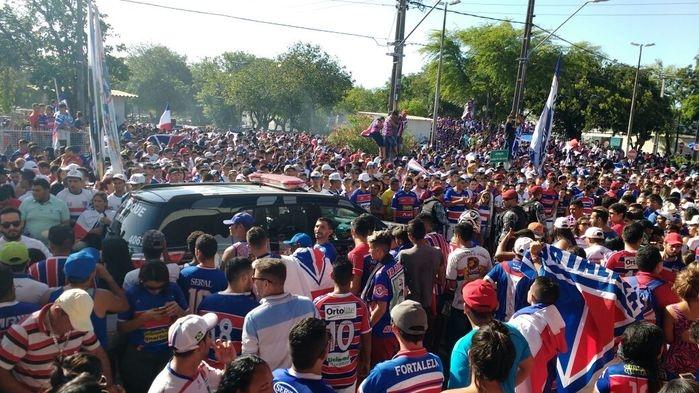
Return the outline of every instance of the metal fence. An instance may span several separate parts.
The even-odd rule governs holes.
[[[53,147],[52,131],[44,130],[34,131],[13,129],[11,130],[0,130],[0,153],[10,154],[17,149],[19,140],[24,139],[31,143],[36,143],[40,148]],[[66,131],[59,134],[59,140],[61,145],[70,146],[79,146],[83,152],[90,152],[89,139],[89,131]]]

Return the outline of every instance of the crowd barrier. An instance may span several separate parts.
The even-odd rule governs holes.
[[[6,154],[10,154],[17,149],[19,140],[24,139],[31,143],[36,143],[42,150],[47,147],[53,147],[53,135],[52,131],[44,130],[33,131],[12,129],[12,130],[5,129],[0,131],[0,152]],[[82,152],[89,152],[90,148],[89,143],[89,135],[87,131],[63,131],[59,136],[61,141],[61,145],[70,146],[76,146],[81,148]]]

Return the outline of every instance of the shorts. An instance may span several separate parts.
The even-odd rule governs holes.
[[[396,146],[396,137],[394,136],[384,136],[384,145],[387,147],[391,147]]]
[[[400,348],[396,337],[392,335],[385,337],[372,335],[371,352],[371,367],[373,368],[376,364],[390,359],[397,353]]]
[[[384,137],[378,132],[374,132],[376,133],[370,134],[370,136],[380,148],[384,146]]]

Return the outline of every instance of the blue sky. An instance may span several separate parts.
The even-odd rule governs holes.
[[[376,40],[279,27],[216,16],[189,13],[112,0],[96,0],[101,12],[107,14],[107,20],[112,26],[112,41],[132,45],[142,43],[163,44],[195,61],[227,51],[243,50],[262,56],[274,56],[298,40],[317,44],[340,61],[352,74],[357,83],[366,87],[379,87],[387,81],[391,69],[391,58],[385,54],[392,50],[384,45],[392,38],[395,24],[395,0],[259,0],[253,1],[231,0],[142,0],[150,3],[331,30],[355,33],[375,37]],[[589,4],[557,33],[572,42],[587,41],[602,48],[608,56],[628,64],[636,64],[639,49],[630,45],[631,41],[657,44],[644,51],[643,64],[653,63],[657,59],[668,65],[686,66],[694,63],[694,58],[699,52],[699,0],[610,0],[604,3]],[[451,9],[486,16],[524,21],[528,0],[464,0]],[[419,43],[425,42],[429,31],[441,28],[442,12],[434,11],[412,35],[406,48],[404,73],[418,72],[424,63],[424,58],[418,53]],[[550,29],[554,28],[583,3],[575,0],[540,0],[536,6],[535,23]],[[488,22],[479,18],[448,14],[447,29],[460,29]],[[409,11],[405,30],[410,31],[425,14],[414,7]],[[426,5],[434,1],[422,0]]]

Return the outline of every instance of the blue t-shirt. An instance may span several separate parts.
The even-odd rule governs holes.
[[[391,392],[404,392],[413,391],[428,392],[440,392],[444,377],[442,364],[440,358],[436,355],[428,352],[424,349],[409,351],[400,351],[390,360],[377,364],[359,387],[358,393]]]
[[[187,298],[192,310],[196,310],[203,298],[217,292],[223,291],[227,288],[228,284],[225,274],[222,270],[214,268],[209,268],[197,266],[189,266],[182,269],[177,282],[183,293]]]
[[[3,335],[5,330],[15,324],[17,324],[26,316],[40,309],[39,305],[32,303],[14,301],[6,302],[0,303],[0,339]]]
[[[96,315],[93,310],[90,316],[93,327],[95,336],[99,339],[100,345],[104,348],[108,348],[108,336],[106,320],[106,316],[101,318]],[[49,302],[54,302],[64,291],[64,287],[55,288],[49,296]],[[90,289],[88,292],[93,299],[94,297],[94,290]]]
[[[242,329],[245,316],[253,309],[260,304],[251,293],[215,293],[207,296],[203,299],[196,310],[197,314],[202,315],[208,313],[215,313],[218,317],[218,324],[212,331],[214,340],[219,338],[223,340],[232,341],[238,355],[242,354],[241,353]],[[213,351],[210,351],[210,358],[215,359],[213,355]]]
[[[316,244],[315,243],[314,248],[319,249],[324,252],[325,256],[329,259],[331,263],[335,262],[337,258],[337,251],[335,247],[331,242],[327,242],[327,243],[320,244]]]
[[[416,194],[412,191],[406,191],[402,189],[394,193],[391,203],[391,207],[394,211],[394,216],[395,222],[402,223],[407,223],[415,217],[416,211],[420,204],[420,202]]]
[[[457,341],[451,354],[450,371],[450,376],[448,384],[448,388],[460,388],[469,386],[471,382],[471,374],[468,353],[472,344],[472,339],[478,328],[474,328],[473,330]],[[510,337],[515,347],[515,357],[513,365],[506,381],[500,384],[503,392],[510,393],[514,393],[516,376],[519,365],[522,361],[532,356],[529,345],[523,335],[514,327],[508,324],[505,324],[510,333]]]
[[[465,205],[454,205],[447,207],[447,216],[449,223],[455,224],[459,222],[458,221],[463,211],[465,211],[466,207]],[[470,198],[469,190],[465,189],[458,193],[454,188],[449,188],[445,193],[444,199],[445,203],[451,202],[453,198],[454,199],[462,198],[463,197]]]
[[[292,393],[331,393],[336,392],[322,380],[320,375],[311,375],[303,373],[297,373],[290,369],[278,369],[273,372],[273,388],[275,392]]]
[[[601,393],[635,393],[648,391],[648,379],[645,369],[632,364],[627,364],[620,362],[607,367],[596,382],[595,387],[595,391]],[[658,376],[661,381],[668,381],[677,378],[678,376],[660,370]]]
[[[118,320],[124,322],[134,318],[146,311],[156,308],[163,307],[168,302],[175,301],[181,308],[186,310],[188,306],[187,302],[180,288],[174,283],[169,283],[159,294],[152,294],[146,289],[142,285],[138,285],[127,290],[126,295],[129,305],[129,310],[118,314]],[[147,322],[138,329],[127,334],[127,339],[129,344],[139,347],[146,352],[157,352],[168,351],[168,332],[169,326],[177,319],[174,317],[166,317],[160,320],[152,320]]]
[[[370,211],[370,207],[372,196],[370,191],[363,191],[360,189],[356,189],[351,195],[349,199],[358,205],[363,208],[368,212]]]

